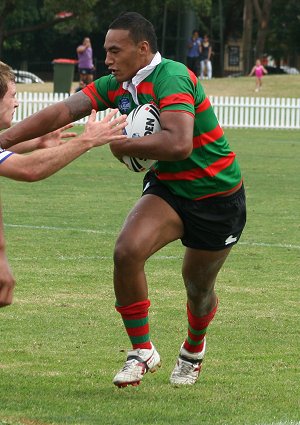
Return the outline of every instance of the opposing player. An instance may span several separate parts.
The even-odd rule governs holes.
[[[139,104],[152,103],[157,105],[160,111],[161,132],[146,136],[142,142],[130,138],[130,142],[116,141],[110,143],[112,152],[118,159],[125,155],[158,160],[153,169],[145,175],[143,195],[129,214],[117,240],[114,253],[114,285],[116,297],[116,309],[121,315],[132,346],[124,366],[115,376],[114,384],[118,386],[138,385],[146,372],[156,370],[160,364],[160,357],[151,340],[148,313],[150,303],[144,266],[147,259],[170,242],[180,239],[185,248],[182,273],[187,295],[188,333],[180,349],[178,358],[170,379],[173,385],[190,385],[196,383],[205,353],[207,329],[217,310],[218,301],[215,291],[216,278],[232,247],[239,239],[245,224],[245,197],[241,173],[235,154],[231,150],[209,102],[197,77],[183,64],[162,58],[157,49],[157,40],[153,25],[138,13],[128,12],[118,17],[110,26],[105,38],[106,62],[111,74],[93,82],[79,93],[75,94],[62,103],[51,106],[2,135],[3,144],[9,145],[13,139],[21,141],[24,136],[38,136],[40,120],[49,131],[86,114],[93,108],[100,110],[115,106],[123,113],[128,113]]]
[[[28,155],[23,155],[2,149],[0,149],[0,176],[8,177],[12,179],[31,182],[43,179],[53,174],[84,153],[91,148],[102,145],[114,139],[124,139],[125,136],[120,135],[122,129],[125,125],[126,114],[111,122],[110,121],[118,110],[114,110],[101,122],[95,122],[96,112],[93,110],[83,133],[79,136],[75,133],[67,133],[64,135],[61,130],[56,131],[43,137],[27,141],[15,146],[13,149],[19,152],[27,152],[36,149],[40,149]],[[10,127],[15,109],[19,105],[16,96],[16,87],[14,74],[10,67],[2,62],[0,62],[0,129]],[[0,307],[11,304],[15,282],[6,257],[5,250],[5,244],[2,217],[2,212],[0,207]],[[74,137],[71,141],[62,144],[62,137]]]

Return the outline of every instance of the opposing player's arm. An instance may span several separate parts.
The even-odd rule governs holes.
[[[126,143],[117,141],[113,141],[110,145],[112,152],[116,157],[121,158],[125,155],[136,157],[168,161],[175,161],[185,159],[191,154],[193,147],[193,137],[194,117],[190,114],[180,111],[176,112],[164,111],[160,113],[160,122],[162,129],[160,132],[137,139],[132,138],[128,139]]]
[[[117,113],[117,109],[110,112],[102,121],[96,123],[96,111],[93,111],[88,121],[82,134],[66,143],[58,146],[35,151],[31,154],[27,155],[12,154],[4,159],[0,164],[0,175],[12,179],[22,181],[32,182],[44,179],[55,173],[84,153],[94,147],[100,146],[116,139],[123,140],[127,138],[121,133],[126,124],[126,115],[123,115],[111,121],[112,117]],[[6,150],[4,154],[10,154]]]
[[[40,137],[13,145],[9,150],[16,153],[26,153],[31,152],[38,149],[43,149],[58,146],[63,143],[65,143],[64,139],[76,137],[78,134],[75,132],[67,131],[66,133],[65,130],[68,130],[73,127],[73,124],[69,124],[57,130]]]
[[[8,262],[5,251],[5,242],[3,225],[1,203],[0,206],[0,271],[1,269],[0,278],[0,307],[3,307],[12,304],[14,285],[15,287],[15,280],[13,276],[10,268]]]
[[[3,149],[7,149],[15,144],[38,137],[55,130],[79,119],[91,113],[92,107],[91,101],[82,91],[74,94],[65,100],[49,106],[27,118],[26,119],[0,134],[0,144]]]

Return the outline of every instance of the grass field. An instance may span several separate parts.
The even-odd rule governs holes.
[[[211,80],[202,80],[201,82],[207,94],[207,95],[222,96],[239,96],[272,97],[279,97],[290,98],[299,97],[300,89],[300,75],[268,75],[263,77],[263,84],[262,89],[259,93],[255,93],[255,77],[223,78],[214,78]],[[17,87],[18,91],[43,92],[53,92],[53,83],[48,82],[44,84],[18,84]],[[72,92],[78,86],[78,82],[74,82],[72,85]]]
[[[0,425],[121,425],[125,424],[154,425],[294,425],[300,423],[299,356],[299,275],[300,253],[299,233],[300,213],[299,186],[299,165],[300,147],[299,132],[282,131],[228,130],[227,134],[242,166],[248,201],[248,223],[240,243],[234,249],[219,276],[217,290],[220,300],[219,312],[209,328],[207,354],[199,382],[191,388],[172,388],[168,382],[180,345],[186,335],[185,296],[180,275],[183,250],[179,242],[173,243],[154,256],[147,264],[147,268],[152,306],[150,316],[153,339],[161,355],[163,363],[159,372],[145,377],[140,386],[120,390],[112,385],[113,375],[122,366],[129,344],[118,315],[114,310],[114,296],[112,286],[112,255],[115,239],[126,215],[140,194],[142,176],[130,172],[112,157],[107,146],[91,151],[54,176],[42,182],[31,184],[2,180],[1,188],[8,256],[17,280],[14,304],[0,311]]]

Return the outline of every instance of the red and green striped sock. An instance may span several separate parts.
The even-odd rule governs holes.
[[[204,338],[206,334],[208,325],[214,317],[217,310],[218,302],[211,312],[206,315],[202,317],[198,317],[192,314],[187,304],[188,326],[188,336],[184,343],[183,347],[188,351],[192,353],[199,353],[203,350],[204,342]]]
[[[150,305],[150,300],[146,300],[126,306],[122,306],[116,305],[116,309],[121,315],[128,335],[131,341],[133,349],[151,349],[151,346],[149,330],[148,312]]]

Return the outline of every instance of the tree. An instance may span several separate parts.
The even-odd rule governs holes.
[[[256,17],[258,24],[258,28],[256,42],[256,57],[262,57],[264,51],[266,39],[269,27],[270,16],[271,14],[272,0],[262,0],[261,2],[258,0],[253,0],[253,5],[255,12]]]
[[[238,39],[242,38],[243,42],[243,70],[244,74],[248,73],[256,57],[260,57],[266,54],[273,56],[278,63],[283,60],[292,66],[300,66],[300,46],[299,42],[300,38],[300,0],[223,0],[223,26],[224,30],[223,35],[225,43],[229,38]],[[219,27],[219,19],[218,6],[219,0],[213,0],[212,26],[214,39],[218,41]]]
[[[293,66],[300,66],[299,61],[300,47],[299,43],[300,37],[300,4],[299,0],[273,0],[272,12],[272,16],[270,20],[270,29],[266,43],[266,50],[272,55],[278,65],[282,59],[283,60]]]
[[[142,14],[154,24],[158,37],[160,50],[165,41],[166,53],[178,57],[180,43],[185,44],[183,32],[184,22],[181,15],[188,11],[193,11],[197,20],[201,23],[201,17],[210,15],[211,0],[167,0],[163,2],[159,0],[152,0],[149,8],[149,0],[104,0],[86,0],[82,2],[75,0],[2,0],[0,7],[1,20],[0,25],[0,49],[5,55],[5,60],[16,66],[23,66],[22,62],[27,62],[29,57],[38,62],[49,62],[49,54],[53,55],[51,60],[59,55],[66,57],[74,57],[76,45],[82,36],[87,34],[96,41],[94,51],[95,57],[103,59],[104,52],[102,48],[103,40],[108,24],[121,13],[127,10],[133,10]],[[57,14],[62,11],[71,12],[69,13]]]
[[[251,54],[252,38],[253,16],[253,7],[252,0],[244,0],[243,23],[243,70],[244,74],[248,73],[251,67]]]
[[[76,58],[76,46],[83,36],[89,35],[93,41],[94,53],[102,72],[106,72],[103,64],[105,52],[102,47],[108,25],[120,13],[130,9],[142,14],[154,24],[158,37],[158,46],[164,55],[180,60],[184,60],[186,44],[186,34],[192,30],[191,25],[199,28],[202,34],[205,32],[209,33],[214,44],[215,59],[220,57],[219,75],[222,75],[223,39],[225,44],[228,38],[243,39],[243,61],[244,73],[248,73],[254,58],[253,53],[258,57],[267,52],[278,59],[283,57],[296,64],[296,57],[299,52],[300,26],[300,0],[164,0],[151,0],[151,8],[148,0],[71,0],[0,0],[0,57],[11,64],[21,65],[22,61],[35,62],[32,72],[38,72],[41,63],[45,64],[44,73],[49,72],[52,59],[59,57]],[[193,14],[193,19],[187,20],[186,14]],[[216,74],[219,61],[215,60]]]
[[[299,0],[244,0],[243,38],[244,52],[244,73],[250,70],[247,52],[247,45],[249,53],[251,47],[255,45],[255,55],[257,58],[261,57],[266,53],[274,58],[278,65],[282,60],[295,66],[297,65],[297,61],[300,51],[299,41],[300,37],[300,5]],[[252,26],[255,28],[256,37],[253,41]]]
[[[255,56],[258,58],[262,57],[265,52],[265,45],[269,29],[270,19],[271,14],[272,0],[244,0],[243,19],[243,70],[245,75],[250,71],[252,57],[253,35],[253,24],[255,23],[257,27],[256,35]],[[253,23],[255,14],[256,21]]]
[[[85,27],[90,28],[93,24],[94,17],[92,13],[93,8],[99,0],[87,0],[83,2],[79,2],[76,0],[2,0],[0,7],[0,57],[2,57],[3,48],[8,49],[16,49],[22,45],[22,34],[39,31],[62,24],[68,21],[72,21],[72,24],[81,28]]]

